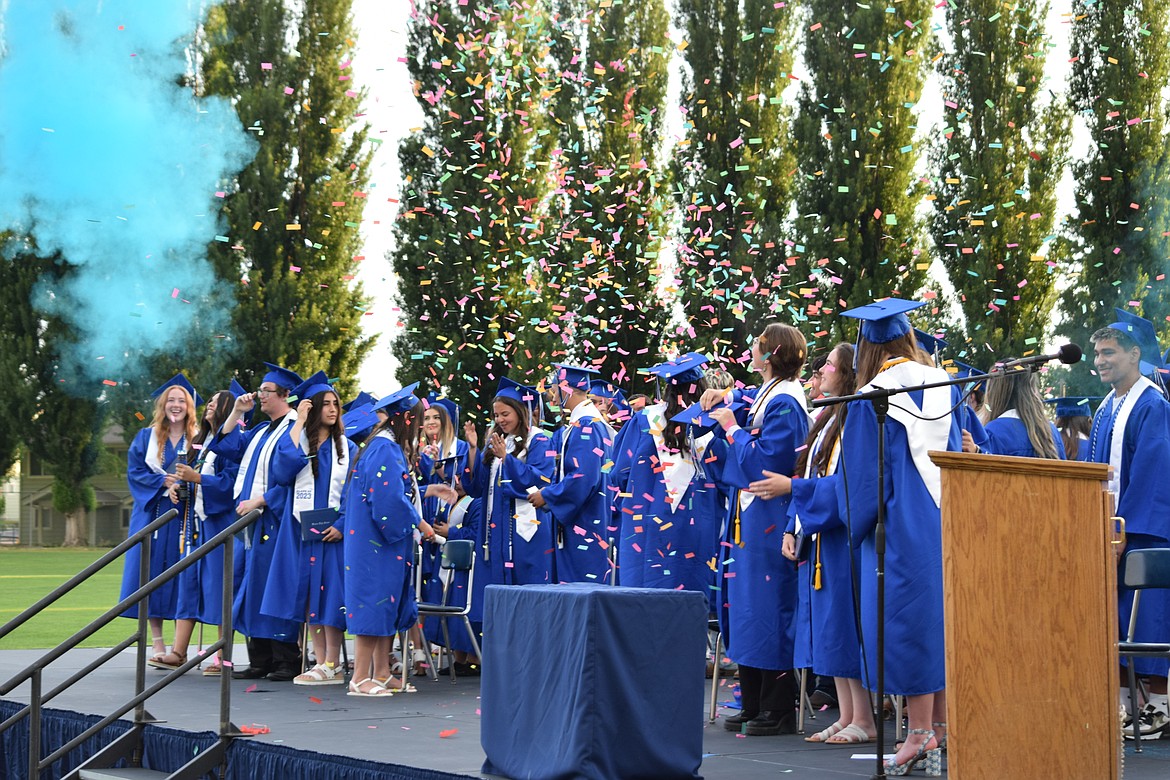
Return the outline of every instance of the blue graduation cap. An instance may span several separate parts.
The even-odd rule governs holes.
[[[290,397],[295,396],[296,399],[301,400],[312,397],[321,392],[330,391],[335,391],[329,382],[327,375],[322,371],[318,371],[300,384],[292,390]]]
[[[609,400],[618,411],[629,411],[629,406],[624,392],[610,382],[603,379],[598,379],[590,381],[588,393]]]
[[[653,366],[646,370],[647,373],[668,381],[672,384],[681,384],[697,382],[703,377],[703,368],[709,361],[705,355],[697,352],[689,352],[673,360]]]
[[[345,434],[348,438],[356,442],[364,441],[380,420],[374,409],[374,405],[372,402],[353,407],[342,416],[342,421]]]
[[[957,379],[964,378],[975,375],[980,375],[986,373],[968,364],[955,360],[950,360],[944,368]],[[979,389],[985,384],[985,380],[980,380],[974,384],[974,388]],[[950,369],[953,364],[954,370]]]
[[[693,425],[701,429],[710,429],[717,425],[716,421],[710,416],[710,412],[723,407],[734,412],[745,405],[740,401],[734,401],[728,404],[720,404],[707,411],[703,410],[699,402],[692,404],[671,418],[671,421],[680,423]]]
[[[912,328],[906,313],[926,305],[925,302],[911,301],[895,298],[890,298],[841,312],[841,315],[861,320],[859,334],[872,344],[888,343],[904,336],[911,332]]]
[[[436,393],[432,393],[428,395],[426,400],[428,405],[437,405],[443,408],[446,412],[453,426],[457,426],[459,421],[460,407],[450,399],[437,397]]]
[[[372,406],[374,411],[384,411],[387,415],[392,415],[409,410],[420,401],[414,394],[419,384],[417,381],[412,384],[382,398]]]
[[[914,332],[918,343],[924,351],[933,356],[937,356],[940,352],[948,346],[947,342],[941,338],[914,327]]]
[[[379,399],[371,393],[362,391],[352,400],[344,404],[342,409],[347,412],[358,407],[374,404]]]
[[[504,397],[516,401],[534,413],[541,406],[541,395],[536,388],[518,383],[506,377],[501,377],[498,386],[496,397]]]
[[[1055,404],[1055,417],[1091,417],[1093,413],[1091,402],[1101,400],[1100,396],[1095,397],[1065,397],[1045,399],[1045,403]]]
[[[229,386],[229,391],[233,396],[233,398],[238,398],[242,395],[246,394],[247,390],[233,377],[230,381]],[[255,411],[254,408],[244,413],[243,418],[245,426],[250,425]]]
[[[281,367],[271,363],[265,362],[264,365],[268,368],[268,372],[262,377],[262,382],[271,382],[282,388],[291,391],[304,381],[296,372]]]
[[[157,398],[165,393],[169,388],[177,386],[186,390],[192,397],[196,406],[202,406],[204,402],[190,382],[182,372],[179,372],[152,392],[151,397]]]
[[[568,364],[554,363],[555,370],[555,380],[557,384],[566,384],[573,388],[588,392],[591,381],[601,375],[597,370],[590,367],[576,366]]]
[[[1119,308],[1114,309],[1119,320],[1107,326],[1127,334],[1139,346],[1141,354],[1141,363],[1140,370],[1143,375],[1150,375],[1156,370],[1164,367],[1160,346],[1157,340],[1157,335],[1153,323],[1148,320]]]

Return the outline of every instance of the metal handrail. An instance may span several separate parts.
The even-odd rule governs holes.
[[[164,526],[178,514],[178,509],[171,509],[132,535],[34,604],[0,627],[0,640],[45,608],[55,602],[145,538]]]
[[[4,695],[26,680],[31,680],[30,704],[0,725],[0,733],[29,714],[29,778],[36,780],[40,772],[129,711],[136,708],[135,724],[145,723],[146,715],[143,702],[202,661],[201,655],[190,659],[149,688],[145,687],[145,645],[147,614],[144,601],[156,590],[255,522],[262,510],[253,510],[202,544],[149,582],[150,534],[178,515],[173,508],[130,538],[143,545],[140,560],[140,586],[136,591],[15,676],[0,686],[0,695]],[[42,705],[129,646],[138,642],[135,696],[110,715],[99,721],[44,759],[40,758],[40,726]],[[41,693],[43,669],[115,619],[134,604],[138,605],[138,631],[43,697]],[[232,732],[230,721],[230,674],[234,629],[232,623],[234,548],[228,543],[224,550],[222,637],[206,649],[210,654],[220,650],[223,670],[220,683],[221,720],[219,733],[221,740],[239,735]],[[118,555],[107,555],[4,626],[7,633],[67,592],[132,546],[124,543],[113,549]]]

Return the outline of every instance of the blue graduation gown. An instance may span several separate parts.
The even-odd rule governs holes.
[[[412,627],[418,616],[413,577],[414,531],[422,519],[411,498],[415,479],[398,444],[386,437],[376,436],[367,443],[354,468],[343,503],[345,509],[344,572],[347,629],[351,634],[367,636],[389,636]]]
[[[1029,438],[1023,421],[1017,418],[1002,416],[988,422],[985,427],[988,439],[987,445],[981,447],[988,453],[998,455],[1028,457],[1038,457]],[[1062,459],[1066,458],[1063,442],[1058,430],[1054,424],[1050,423],[1051,433],[1054,440],[1058,456]]]
[[[1127,549],[1170,548],[1170,495],[1162,486],[1162,473],[1170,462],[1170,405],[1157,391],[1146,390],[1135,402],[1123,432],[1120,475],[1116,514],[1126,519]],[[1134,641],[1145,642],[1164,641],[1170,634],[1170,591],[1149,588],[1142,594]],[[1113,399],[1103,403],[1095,415],[1088,447],[1082,442],[1082,448],[1090,449],[1094,462],[1108,463],[1111,437],[1118,434],[1113,429]],[[1127,633],[1134,591],[1121,587],[1123,572],[1118,566],[1118,612],[1120,637]],[[1170,665],[1162,659],[1133,659],[1138,674],[1166,676]]]
[[[180,575],[180,588],[177,618],[192,619],[205,624],[218,625],[222,623],[224,546],[220,545]],[[197,516],[192,527],[198,531],[189,539],[190,549],[205,543],[237,520],[233,491],[234,483],[238,470],[238,464],[224,458],[216,457],[213,463],[214,473],[202,475],[202,481],[194,487],[202,496],[204,517]],[[233,574],[234,583],[233,592],[239,585],[239,579]],[[242,563],[237,555],[233,563]],[[232,540],[224,544],[233,544]]]
[[[294,622],[303,622],[307,613],[310,625],[326,625],[345,630],[343,564],[342,542],[302,541],[301,522],[293,515],[292,488],[290,486],[276,538],[276,545],[261,604],[261,612],[266,615]],[[317,454],[318,473],[315,479],[313,509],[328,508],[331,483],[343,484],[348,475],[337,461],[332,438],[319,447]],[[310,468],[306,454],[294,445],[287,431],[278,443],[272,460],[281,459],[281,470],[291,470],[301,463],[301,470]],[[340,511],[333,527],[344,534],[343,518]],[[345,438],[351,463],[356,453],[354,444]]]
[[[729,658],[739,664],[773,671],[793,668],[797,600],[795,564],[782,556],[781,550],[789,497],[778,497],[767,501],[757,498],[741,510],[738,490],[731,494],[729,515],[725,531],[720,572],[722,593],[726,611],[722,618],[722,628]],[[802,447],[808,431],[808,415],[803,405],[787,394],[777,394],[770,399],[758,428],[733,430],[722,465],[722,477],[727,485],[741,490],[762,477],[764,470],[782,474],[792,474],[798,448]],[[716,436],[725,435],[720,427]]]
[[[250,528],[250,547],[245,547],[243,574],[233,607],[234,627],[247,637],[264,638],[287,642],[297,642],[299,622],[276,618],[262,613],[261,606],[275,550],[279,527],[289,495],[289,487],[294,483],[298,467],[287,461],[282,462],[274,452],[268,463],[267,486],[264,496],[266,504],[260,516]],[[237,429],[215,440],[210,447],[219,456],[239,463],[245,474],[240,493],[234,496],[233,501],[238,505],[243,496],[249,495],[259,466],[255,457],[242,464],[250,441],[259,438],[256,454],[273,432],[271,422],[267,421],[246,432]]]
[[[527,501],[528,487],[544,488],[553,477],[555,466],[555,451],[548,437],[539,432],[533,435],[522,460],[512,455],[507,456],[499,468],[490,504],[488,500],[491,470],[480,451],[473,477],[464,484],[469,496],[483,499],[482,537],[477,548],[477,578],[488,584],[513,585],[554,583],[554,524],[547,509],[537,510],[538,527],[531,540],[527,541],[515,531],[516,504]]]
[[[613,476],[614,485],[623,496],[618,505],[621,515],[618,538],[618,580],[622,586],[696,590],[708,596],[714,583],[714,559],[718,550],[720,524],[726,510],[721,493],[700,462],[675,510],[667,500],[667,487],[662,475],[658,449],[645,412],[638,412],[623,428],[615,451]]]
[[[193,515],[189,501],[173,505],[166,495],[165,477],[152,471],[146,464],[147,451],[156,446],[153,428],[139,430],[132,442],[127,455],[127,479],[133,502],[128,535],[132,535],[172,508],[179,509],[180,515],[154,532],[151,539],[150,578],[155,577],[180,560],[180,538],[183,527],[190,525]],[[179,585],[178,579],[173,579],[147,597],[148,617],[172,620],[177,616]],[[125,553],[120,599],[126,598],[139,588],[141,545],[136,545]],[[167,471],[176,458],[176,449],[167,438],[160,465]],[[122,617],[137,618],[136,605],[123,613]]]
[[[974,410],[964,402],[959,408],[961,429],[969,432],[972,437],[973,443],[982,450],[988,449],[989,437],[985,427]]]
[[[861,554],[859,545],[851,550],[848,530],[840,515],[836,494],[831,490],[815,491],[818,478],[806,479],[793,479],[789,516],[799,516],[809,550],[808,559],[799,566],[799,585],[804,602],[806,622],[798,623],[796,648],[807,650],[806,666],[819,675],[860,679],[860,645],[856,628],[856,607],[853,596],[853,575],[860,572]],[[820,589],[814,587],[818,566],[820,571]]]
[[[482,631],[484,590],[487,584],[486,569],[481,565],[481,554],[484,545],[483,522],[485,500],[476,498],[469,503],[460,526],[448,528],[448,540],[469,540],[475,543],[476,557],[473,570],[471,607],[468,617],[477,640],[482,648]],[[461,620],[448,619],[448,630],[453,650],[474,654],[475,650]],[[449,588],[447,605],[461,607],[467,604],[468,590],[468,575],[463,572],[455,572]],[[428,640],[433,644],[444,644],[441,622],[437,617],[427,617],[424,622],[424,631]],[[445,519],[449,513],[449,507],[443,505],[438,517]],[[439,599],[442,598],[440,579]]]
[[[435,519],[439,517],[443,503],[436,497],[425,497],[426,487],[432,484],[449,484],[454,476],[465,482],[470,448],[466,441],[455,439],[455,456],[457,460],[453,467],[436,466],[436,460],[425,454],[420,454],[418,463],[420,491],[423,495],[422,500],[422,518],[433,526]],[[441,597],[441,582],[438,577],[441,549],[439,543],[422,541],[421,545],[420,568],[422,582],[421,597],[424,601],[435,602]]]
[[[584,582],[605,583],[609,569],[608,551],[612,513],[608,477],[604,469],[609,462],[612,444],[606,427],[599,417],[585,416],[556,431],[551,446],[560,459],[557,469],[560,478],[541,488],[541,493],[555,521],[557,540],[555,556],[556,577],[559,582]]]
[[[876,661],[876,555],[874,540],[878,500],[884,501],[886,510],[885,671],[885,693],[908,695],[932,693],[945,688],[941,526],[941,515],[910,456],[910,444],[906,428],[891,416],[885,423],[886,450],[884,483],[879,491],[877,468],[877,420],[871,404],[866,401],[850,402],[843,433],[840,463],[836,474],[813,481],[812,491],[831,491],[832,496],[814,496],[813,502],[828,501],[835,496],[840,514],[861,550],[860,585],[866,663],[861,680],[871,689],[875,687]],[[962,441],[959,418],[952,414],[947,449],[960,452]],[[917,405],[922,403],[922,391],[909,394]],[[952,390],[952,403],[959,403],[958,389]]]

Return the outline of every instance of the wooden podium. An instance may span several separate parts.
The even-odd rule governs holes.
[[[1106,491],[1107,465],[1024,458],[931,451],[930,457],[942,470],[942,532],[948,710],[948,776],[954,780],[1052,777],[1115,780],[1120,774],[1121,742],[1118,689],[1116,566],[1111,495]]]

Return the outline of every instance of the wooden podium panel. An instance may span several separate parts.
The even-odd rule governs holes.
[[[948,715],[948,776],[954,780],[1052,777],[1107,780],[1119,778],[1121,741],[1118,694],[1116,567],[1111,497],[1105,487],[1106,465],[933,451],[930,458],[942,469],[942,533]]]

